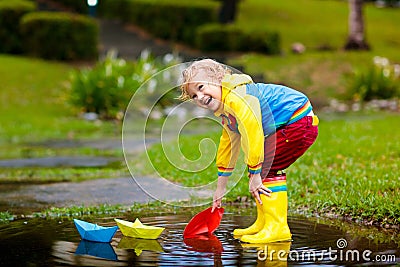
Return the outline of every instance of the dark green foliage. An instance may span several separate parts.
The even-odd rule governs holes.
[[[268,54],[279,54],[281,50],[280,43],[280,37],[278,33],[261,31],[251,32],[234,25],[223,25],[217,24],[218,9],[221,4],[217,1],[161,0],[103,0],[99,2],[97,11],[99,15],[106,18],[119,19],[126,23],[130,23],[138,26],[146,30],[156,37],[168,40],[182,42],[192,46],[195,46],[204,51],[253,51]]]
[[[0,53],[22,53],[22,44],[21,35],[19,29],[19,22],[22,16],[23,16],[27,13],[34,11],[36,7],[34,3],[27,1],[0,1]]]
[[[128,5],[129,0],[121,0],[117,1],[107,0],[102,0],[104,1],[100,1],[97,10],[100,16],[104,18],[119,19],[126,21],[129,17],[131,6],[133,7],[133,5]]]
[[[69,60],[96,59],[98,54],[98,36],[99,28],[95,20],[85,16],[60,12],[36,12],[28,14],[22,18],[20,26],[24,41],[25,51],[29,54],[48,59]]]
[[[71,85],[71,93],[70,100],[72,104],[84,112],[93,112],[99,114],[101,118],[109,119],[113,119],[117,117],[119,112],[123,111],[126,107],[130,98],[140,85],[140,81],[132,78],[135,68],[134,63],[125,61],[121,59],[116,59],[111,56],[102,61],[98,62],[94,68],[90,69],[85,69],[73,72],[70,79]]]
[[[396,64],[392,66],[386,58],[378,57],[374,57],[374,64],[372,64],[366,68],[362,69],[357,69],[346,77],[348,79],[347,98],[350,99],[360,101],[368,101],[374,99],[388,99],[398,97],[400,96],[400,65]]]
[[[142,0],[123,0],[119,1],[109,0],[104,0],[99,2],[99,14],[109,18],[118,18],[125,22],[137,25],[145,29],[155,36],[166,39],[178,41],[182,41],[189,44],[194,44],[195,40],[196,28],[200,25],[217,21],[218,3],[211,1],[178,1],[174,0],[166,1]]]
[[[7,211],[5,212],[0,212],[0,223],[3,223],[11,221],[14,219],[14,216],[12,215]]]
[[[241,46],[240,31],[235,27],[219,25],[220,24],[207,24],[207,25],[200,27],[197,32],[196,46],[200,49],[204,51],[232,51]]]
[[[85,0],[53,0],[51,1],[59,3],[62,5],[71,9],[75,11],[83,14],[87,14],[88,12],[88,8],[87,1]],[[115,0],[117,1],[119,0]]]
[[[197,35],[196,46],[200,49],[206,51],[251,51],[269,54],[276,54],[280,53],[280,38],[278,33],[272,32],[249,32],[234,25],[208,24],[198,28]]]
[[[93,112],[99,114],[101,119],[122,119],[126,108],[131,98],[140,87],[150,79],[154,81],[154,85],[159,84],[156,80],[159,76],[153,77],[154,74],[171,65],[178,63],[178,61],[173,60],[169,63],[162,62],[151,55],[143,52],[142,55],[136,62],[131,62],[118,58],[111,51],[104,60],[98,62],[92,69],[85,69],[72,73],[70,80],[71,86],[70,102],[76,107],[85,112]],[[163,108],[171,104],[174,95],[168,94],[158,100],[159,93],[153,93],[148,92],[143,100],[143,104],[149,102],[148,106],[153,103],[156,103]],[[159,87],[163,86],[156,86],[155,91]]]

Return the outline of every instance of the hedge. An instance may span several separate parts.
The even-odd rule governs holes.
[[[87,14],[89,10],[88,3],[87,5],[87,0],[51,0],[54,2],[60,3],[60,4],[70,8],[77,12],[84,14]],[[97,0],[100,1],[102,0]],[[114,0],[117,1],[119,0]]]
[[[60,12],[34,12],[26,15],[22,18],[20,25],[21,30],[25,44],[25,52],[31,55],[41,57],[46,59],[67,60],[97,59],[98,53],[98,42],[99,26],[95,20],[86,16]]]
[[[146,30],[156,37],[168,40],[182,42],[204,51],[252,51],[270,54],[278,54],[281,52],[280,35],[276,32],[268,32],[264,31],[250,32],[235,25],[218,24],[217,20],[219,8],[221,4],[220,1],[210,0],[103,0],[98,0],[97,12],[101,17],[118,19],[125,23],[130,23],[138,26]],[[70,6],[73,4],[73,0],[56,0]]]
[[[201,26],[197,29],[196,47],[204,51],[251,51],[269,54],[279,54],[281,51],[280,35],[276,32],[267,32],[263,31],[253,32],[249,32],[245,29],[240,28],[234,25],[209,24]]]
[[[25,14],[36,10],[36,5],[33,3],[28,1],[24,1],[0,1],[0,53],[20,53],[23,51],[22,44],[22,39],[19,28],[19,21]]]
[[[195,44],[195,32],[197,27],[203,24],[217,22],[217,17],[219,4],[214,1],[204,0],[205,1],[191,0],[166,0],[162,1],[150,0],[122,0],[118,1],[112,0],[103,0],[99,2],[98,13],[105,17],[121,19],[124,23],[131,23],[139,26],[145,29],[157,37],[175,41],[181,41],[190,44]]]

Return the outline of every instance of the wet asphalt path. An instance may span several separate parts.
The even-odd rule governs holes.
[[[171,186],[170,182],[161,178],[149,177],[121,177],[119,178],[109,178],[89,180],[80,182],[65,182],[46,184],[20,184],[0,183],[0,211],[8,211],[14,214],[24,214],[42,210],[51,207],[64,207],[80,205],[87,206],[106,204],[113,205],[119,204],[127,206],[137,203],[145,203],[153,201],[160,201],[169,203],[176,201],[189,200],[192,194],[198,197],[205,196],[210,196],[212,192],[198,192],[196,193],[180,190],[179,186]],[[96,157],[44,157],[42,158],[35,158],[0,160],[0,168],[20,168],[53,167],[101,167],[113,162],[123,160],[123,159]],[[96,149],[122,149],[121,141],[116,139],[109,140],[75,141],[53,141],[40,144],[42,146],[56,148],[84,146]],[[143,150],[143,141],[134,139],[125,141],[129,148],[128,153],[138,153]],[[157,188],[157,194],[147,192],[146,188]],[[149,139],[147,143],[154,143],[156,139]]]
[[[161,178],[143,177],[137,177],[134,179],[130,177],[123,177],[121,178],[99,179],[80,182],[67,182],[37,185],[0,185],[1,196],[0,203],[0,209],[15,214],[22,214],[36,211],[40,211],[46,208],[53,207],[84,206],[90,206],[102,204],[130,206],[136,203],[146,203],[157,200],[169,203],[175,201],[186,200],[190,200],[190,195],[179,189],[170,187],[167,181]],[[159,188],[157,196],[153,196],[142,190],[150,185]]]

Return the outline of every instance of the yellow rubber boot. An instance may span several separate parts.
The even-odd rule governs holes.
[[[257,210],[257,216],[256,220],[252,225],[248,227],[243,229],[239,228],[238,229],[234,229],[233,234],[234,236],[251,235],[259,232],[263,227],[265,223],[264,220],[264,216],[262,208],[262,204],[261,206],[256,200]]]
[[[263,183],[266,187],[272,190],[271,197],[266,196],[262,194],[260,195],[263,205],[261,205],[264,216],[264,226],[258,233],[251,235],[243,235],[240,240],[249,243],[266,243],[291,240],[291,234],[287,222],[287,213],[288,205],[286,183],[286,179],[280,178],[279,177],[266,179],[268,181]]]

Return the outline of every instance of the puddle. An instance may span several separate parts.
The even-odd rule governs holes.
[[[7,224],[0,225],[0,265],[5,266],[180,266],[295,266],[300,265],[317,266],[328,265],[332,266],[355,265],[393,265],[400,263],[400,250],[395,243],[377,244],[368,239],[352,236],[334,227],[316,223],[300,218],[289,218],[289,223],[293,236],[293,241],[258,246],[242,244],[231,235],[233,229],[238,226],[247,226],[254,219],[249,216],[238,216],[226,213],[214,236],[207,238],[199,239],[183,240],[183,231],[191,216],[187,215],[177,215],[140,218],[143,223],[166,228],[157,240],[144,240],[125,237],[118,230],[111,243],[103,244],[81,240],[77,231],[74,226],[72,221],[58,222],[53,220],[33,219],[26,221],[18,221]],[[277,253],[284,250],[290,251],[287,255],[287,261],[279,261],[276,257]],[[116,225],[112,218],[94,221],[104,226]],[[382,262],[375,261],[379,257],[390,261]],[[269,255],[273,255],[274,260],[270,261]],[[134,221],[135,217],[125,219]],[[357,261],[357,252],[360,259]],[[263,254],[267,250],[267,256]]]
[[[116,139],[110,139],[88,140],[48,140],[44,142],[29,144],[32,146],[36,146],[56,149],[65,148],[79,148],[86,147],[101,150],[120,150],[123,148],[121,138]],[[144,141],[142,136],[131,136],[124,139],[125,149],[130,153],[135,153],[139,152],[143,150],[143,143]],[[153,144],[159,141],[157,138],[150,137],[146,137],[146,144],[148,145]]]

